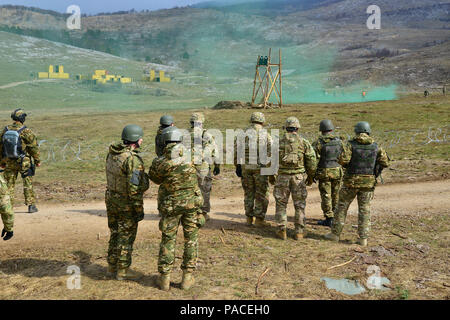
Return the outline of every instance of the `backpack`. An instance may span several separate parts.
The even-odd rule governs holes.
[[[297,135],[288,133],[284,137],[281,143],[280,150],[282,156],[281,157],[280,162],[282,167],[295,168],[303,166],[303,154],[304,146],[301,138]]]
[[[22,140],[20,137],[20,133],[26,128],[25,126],[17,131],[13,130],[9,130],[7,126],[5,129],[6,131],[3,136],[2,140],[3,148],[2,153],[4,158],[15,159],[22,158],[26,155],[22,148]]]

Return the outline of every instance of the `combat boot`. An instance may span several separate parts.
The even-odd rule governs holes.
[[[295,240],[300,240],[304,238],[305,236],[304,232],[303,231],[299,231],[295,233],[293,237],[294,239]]]
[[[120,281],[125,280],[135,280],[140,278],[141,276],[128,268],[120,268],[117,270],[116,279]]]
[[[158,285],[161,290],[165,291],[169,291],[170,289],[170,274],[160,274],[160,275],[158,279]]]
[[[108,264],[107,272],[107,276],[112,277],[114,277],[116,275],[117,271],[117,266],[115,265]]]
[[[33,213],[38,212],[38,210],[36,206],[34,205],[29,205],[28,208],[28,213]]]
[[[331,229],[333,222],[333,218],[328,217],[324,220],[322,220],[318,222],[318,225],[330,227]]]
[[[191,271],[183,270],[183,275],[181,284],[181,288],[184,290],[188,290],[189,289],[194,285],[195,281],[195,279],[192,272]]]
[[[361,246],[365,247],[369,244],[368,243],[367,239],[363,239],[359,238],[357,242],[357,244],[359,244]]]
[[[287,238],[287,234],[286,229],[281,229],[277,231],[276,234],[277,238],[284,240],[288,239]]]
[[[255,221],[255,226],[260,227],[266,227],[271,225],[263,219],[257,217]]]
[[[252,225],[253,225],[255,221],[255,217],[248,217],[247,215],[247,225],[251,226]]]
[[[339,242],[340,238],[339,236],[334,234],[334,233],[331,232],[331,233],[326,234],[324,237],[325,239],[330,241]]]

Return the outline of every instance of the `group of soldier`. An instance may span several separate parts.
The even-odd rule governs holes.
[[[130,270],[132,251],[139,221],[144,218],[143,195],[148,188],[150,180],[159,186],[158,194],[159,228],[162,234],[158,261],[158,286],[165,291],[170,290],[170,276],[174,265],[176,236],[180,223],[184,234],[184,251],[182,265],[183,274],[181,289],[189,289],[195,282],[193,275],[198,255],[198,231],[209,219],[212,176],[220,174],[220,165],[216,162],[211,163],[202,158],[204,153],[195,153],[193,161],[185,161],[188,151],[183,143],[183,132],[175,127],[173,118],[167,115],[160,118],[160,125],[155,141],[156,157],[147,173],[139,153],[143,140],[143,129],[136,125],[128,125],[122,131],[122,141],[111,145],[106,162],[107,187],[106,200],[108,223],[111,233],[108,251],[108,273],[120,280],[137,278],[137,274]],[[279,143],[278,163],[277,172],[267,175],[260,170],[270,165],[249,161],[251,154],[247,141],[245,147],[245,160],[240,162],[235,155],[235,173],[241,180],[244,193],[245,214],[248,226],[267,227],[271,224],[265,221],[269,200],[269,184],[273,184],[276,203],[275,221],[277,225],[276,236],[283,240],[287,240],[287,218],[286,209],[291,193],[295,210],[293,239],[298,240],[306,236],[306,218],[305,214],[307,187],[318,181],[322,201],[321,205],[325,218],[318,223],[331,228],[325,239],[339,242],[349,206],[356,196],[359,208],[358,225],[358,244],[366,247],[370,225],[370,202],[373,197],[378,172],[389,166],[389,159],[386,153],[372,138],[370,125],[366,122],[359,122],[354,126],[355,137],[347,142],[335,134],[335,128],[330,120],[322,120],[319,126],[322,135],[312,144],[299,134],[300,122],[296,117],[289,117],[286,121]],[[190,120],[191,147],[200,142],[203,151],[213,157],[217,149],[214,139],[203,127],[205,119],[203,113],[193,113]],[[249,129],[256,133],[259,147],[263,141],[270,149],[274,140],[264,127],[266,123],[264,113],[254,112],[251,117]]]
[[[12,238],[14,234],[13,230],[14,224],[14,214],[13,207],[15,185],[19,172],[22,178],[25,203],[28,207],[28,212],[33,213],[37,212],[35,193],[33,187],[33,177],[35,173],[35,168],[40,166],[40,154],[36,136],[33,131],[24,125],[27,115],[24,110],[19,108],[13,111],[11,115],[13,123],[5,127],[2,131],[0,137],[0,142],[1,158],[0,165],[2,169],[2,174],[0,174],[0,211],[4,227],[0,236],[6,241]]]

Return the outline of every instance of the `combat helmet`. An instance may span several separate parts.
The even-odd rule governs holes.
[[[27,115],[23,109],[19,108],[15,110],[11,113],[11,118],[15,121],[20,121],[18,122],[24,123]]]
[[[358,122],[355,126],[354,130],[356,134],[365,133],[369,135],[371,134],[371,128],[369,123],[364,121],[360,122]]]
[[[162,132],[162,139],[164,144],[166,144],[174,142],[179,143],[183,141],[183,132],[176,127],[172,126],[165,128]]]
[[[166,127],[171,126],[174,122],[174,120],[172,116],[170,115],[165,115],[160,118],[160,125]]]
[[[205,118],[203,113],[196,112],[198,113],[194,113],[191,115],[190,122],[193,123],[204,123],[205,119]]]
[[[125,141],[132,142],[136,142],[142,138],[143,138],[143,129],[139,126],[134,124],[130,124],[125,127],[122,132],[122,140]]]
[[[327,119],[326,120],[322,120],[320,123],[319,129],[321,132],[325,132],[334,130],[335,128],[331,120]]]
[[[264,124],[265,122],[265,117],[263,113],[259,112],[256,112],[252,113],[250,121],[251,123],[255,123]]]
[[[300,124],[299,120],[295,117],[291,116],[292,117],[288,117],[285,124],[285,128],[294,128],[299,129],[301,127]]]

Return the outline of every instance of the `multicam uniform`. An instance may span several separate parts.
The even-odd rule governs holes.
[[[12,125],[7,126],[2,132],[0,140],[0,150],[4,149],[2,143],[3,135],[9,130],[20,131],[19,135],[21,140],[22,149],[25,154],[23,158],[14,159],[4,158],[2,159],[2,163],[6,165],[4,173],[4,177],[8,185],[12,206],[14,201],[14,194],[15,184],[18,174],[20,173],[22,177],[25,202],[28,206],[37,204],[32,182],[35,168],[40,162],[40,154],[36,136],[30,129],[25,127],[20,121],[15,121]]]
[[[236,163],[242,160],[246,163],[241,165],[242,169],[242,174],[241,181],[244,192],[244,199],[245,215],[249,218],[255,217],[264,221],[266,215],[269,202],[269,181],[267,175],[261,175],[261,168],[265,167],[268,165],[263,165],[256,159],[251,159],[250,148],[248,141],[245,144],[245,159],[240,160],[235,155]],[[253,123],[244,131],[247,133],[254,133],[249,135],[249,141],[251,138],[255,142],[258,149],[257,155],[259,152],[259,146],[265,142],[267,146],[268,155],[269,157],[273,140],[269,133],[264,128],[262,124],[257,123]],[[237,144],[234,149],[237,153]]]
[[[3,175],[0,175],[0,212],[3,224],[4,225],[3,229],[8,232],[12,232],[14,224],[14,212],[11,203],[10,198],[9,189]]]
[[[183,261],[181,268],[185,270],[193,271],[196,267],[198,252],[198,233],[199,223],[197,215],[201,206],[203,205],[203,201],[197,180],[196,168],[189,162],[186,163],[186,150],[182,144],[170,143],[165,148],[163,156],[154,159],[149,171],[149,178],[155,183],[160,185],[159,198],[158,208],[162,217],[159,224],[159,228],[162,233],[158,263],[158,270],[160,274],[170,274],[172,270],[175,259],[175,248],[177,231],[180,224],[182,225],[185,239]]]
[[[328,133],[323,135],[313,143],[313,147],[316,153],[316,156],[318,160],[318,167],[315,178],[319,180],[319,189],[321,197],[321,207],[325,218],[334,218],[334,212],[338,202],[339,191],[342,183],[343,171],[341,166],[338,162],[339,156],[343,148],[343,144],[341,140],[332,134]]]
[[[306,185],[306,176],[313,177],[316,170],[316,158],[315,153],[309,141],[301,137],[295,132],[286,132],[284,136],[280,139],[279,158],[279,168],[275,183],[274,191],[274,195],[276,202],[276,212],[275,219],[280,230],[286,230],[287,218],[286,209],[291,192],[295,210],[295,232],[299,234],[304,232],[306,220],[305,211],[307,194]]]
[[[339,236],[343,229],[348,209],[352,201],[357,197],[359,210],[358,221],[358,233],[360,239],[367,239],[369,234],[370,226],[370,201],[372,200],[376,183],[375,172],[376,163],[384,168],[389,166],[389,160],[385,151],[374,142],[374,139],[365,133],[360,133],[352,140],[345,145],[342,153],[339,158],[339,162],[342,166],[346,167],[346,171],[343,182],[343,186],[340,191],[338,204],[332,228],[332,234]]]
[[[108,225],[111,233],[108,251],[108,263],[112,266],[117,266],[118,269],[126,269],[131,265],[133,246],[136,236],[139,221],[143,220],[144,216],[143,201],[143,194],[149,187],[148,175],[145,173],[144,163],[139,155],[137,150],[133,150],[131,146],[126,145],[121,142],[111,145],[106,161],[107,189],[105,198],[108,220]]]

